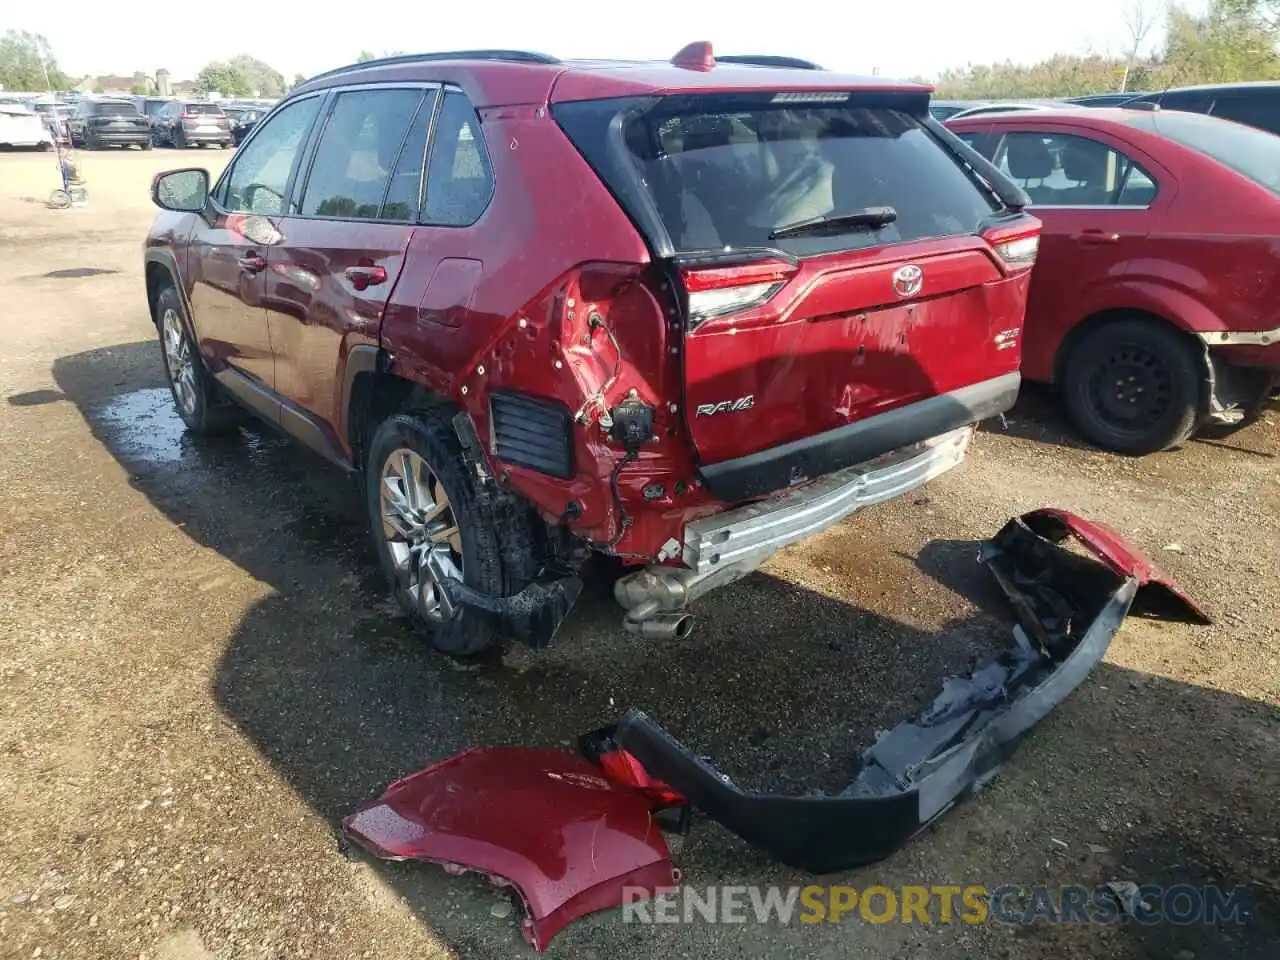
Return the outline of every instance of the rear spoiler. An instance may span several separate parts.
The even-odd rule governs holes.
[[[984,179],[1006,207],[1013,211],[1021,211],[1032,201],[1025,191],[986,158],[962,139],[954,134],[944,124],[927,115],[924,121],[925,127],[957,154]]]

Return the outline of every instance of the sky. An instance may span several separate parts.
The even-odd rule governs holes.
[[[488,48],[535,50],[564,58],[668,59],[687,42],[709,39],[717,52],[785,54],[810,59],[832,70],[934,78],[945,68],[1006,60],[1029,64],[1057,53],[1122,53],[1131,43],[1125,13],[1141,3],[1156,20],[1164,0],[883,0],[769,0],[650,0],[634,5],[583,0],[398,5],[337,3],[333,0],[286,3],[120,5],[94,0],[64,0],[56,4],[24,4],[11,0],[0,16],[0,30],[15,29],[45,34],[62,69],[70,75],[147,73],[166,67],[175,80],[192,78],[205,63],[243,53],[263,59],[289,78],[351,63],[365,48],[375,53]],[[1157,48],[1163,35],[1162,23],[1150,32],[1145,47]],[[1199,10],[1208,0],[1189,0],[1184,6]]]

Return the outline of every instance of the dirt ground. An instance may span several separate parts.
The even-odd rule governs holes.
[[[86,208],[52,212],[41,201],[55,185],[54,160],[39,154],[0,154],[0,736],[0,958],[405,958],[529,956],[506,894],[475,877],[451,878],[429,864],[381,864],[339,849],[338,819],[393,778],[470,744],[541,744],[571,749],[575,736],[639,705],[744,781],[799,788],[843,783],[860,743],[921,706],[942,679],[1007,640],[1008,613],[973,563],[974,544],[1021,510],[1052,503],[1107,521],[1140,543],[1216,615],[1209,628],[1129,620],[1099,670],[1035,731],[995,782],[885,862],[825,880],[853,885],[1174,883],[1248,885],[1255,905],[1245,926],[885,925],[630,925],[611,911],[572,925],[551,944],[550,957],[963,957],[1276,958],[1280,944],[1280,414],[1239,432],[1138,461],[1102,454],[1073,442],[1044,396],[1031,390],[1007,422],[984,430],[968,463],[913,496],[869,510],[777,558],[761,572],[696,604],[699,627],[686,643],[651,647],[625,636],[607,599],[587,598],[549,652],[517,651],[500,664],[463,668],[416,642],[387,600],[363,532],[360,506],[340,476],[293,444],[256,429],[214,444],[185,438],[171,409],[143,296],[140,243],[151,217],[147,182],[162,167],[225,163],[226,152],[83,153],[91,201]],[[702,820],[674,854],[688,884],[811,883]]]

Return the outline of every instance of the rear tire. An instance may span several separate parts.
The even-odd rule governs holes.
[[[180,297],[174,287],[166,287],[158,295],[154,309],[166,375],[177,412],[189,430],[198,434],[219,434],[231,432],[243,422],[245,414],[223,392],[205,366],[194,341]]]
[[[1175,447],[1187,439],[1198,426],[1201,415],[1201,389],[1204,377],[1197,355],[1184,335],[1159,321],[1134,318],[1107,323],[1088,333],[1073,349],[1065,365],[1061,392],[1066,411],[1079,432],[1092,443],[1107,450],[1139,456]]]
[[[477,501],[475,490],[447,412],[433,411],[394,414],[382,423],[372,438],[365,467],[366,504],[375,550],[397,601],[414,626],[437,650],[456,657],[476,655],[499,645],[505,639],[498,619],[465,605],[453,608],[436,583],[433,568],[461,574],[462,582],[484,594],[503,595],[504,579],[498,538],[489,517]]]

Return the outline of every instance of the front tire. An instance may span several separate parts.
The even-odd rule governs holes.
[[[482,611],[452,604],[439,583],[443,577],[454,576],[482,594],[502,595],[504,583],[499,540],[490,520],[479,504],[458,443],[447,414],[424,411],[394,415],[381,424],[370,443],[366,466],[366,501],[375,550],[398,603],[417,630],[437,649],[452,656],[471,656],[498,646],[503,637],[498,620]]]
[[[1108,323],[1088,333],[1073,349],[1063,370],[1062,397],[1069,417],[1086,440],[1104,449],[1139,456],[1175,447],[1187,439],[1200,423],[1203,374],[1197,355],[1183,335],[1159,321],[1135,318]]]
[[[223,393],[205,366],[191,335],[180,298],[175,288],[167,287],[160,292],[155,304],[155,318],[159,329],[161,350],[167,377],[177,413],[190,431],[199,434],[217,434],[232,431],[243,419],[243,415]]]

